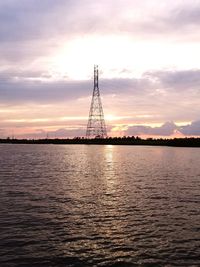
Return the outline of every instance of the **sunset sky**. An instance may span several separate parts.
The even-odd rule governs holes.
[[[15,136],[19,138],[25,137],[30,138],[57,137],[85,136],[86,128],[93,86],[93,64],[99,64],[100,79],[99,84],[109,136],[124,135],[138,135],[146,137],[200,136],[200,0],[100,0],[7,0],[0,3],[0,137]]]

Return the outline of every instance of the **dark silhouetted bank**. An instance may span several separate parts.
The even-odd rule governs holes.
[[[135,137],[133,136],[131,137],[112,137],[101,139],[103,138],[98,138],[88,139],[81,137],[76,137],[72,139],[14,139],[8,138],[4,139],[0,139],[0,143],[21,144],[78,144],[99,145],[137,145],[158,146],[166,146],[187,147],[200,147],[200,138],[193,138],[195,137],[187,138],[183,138],[165,139],[161,138],[157,139],[150,138],[146,139],[143,139],[139,137]]]

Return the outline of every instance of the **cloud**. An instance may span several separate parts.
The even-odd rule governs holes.
[[[153,127],[142,125],[137,125],[129,127],[128,128],[126,132],[125,130],[125,135],[134,136],[143,136],[141,135],[148,136],[164,136],[169,137],[176,134],[186,136],[200,136],[200,121],[195,121],[185,126],[179,126],[172,122],[167,122],[162,125],[159,127]]]
[[[200,21],[200,12],[199,1],[191,1],[189,5],[188,4],[179,5],[179,6],[175,8],[170,17],[171,18],[165,21],[169,23],[168,24],[172,26],[176,26],[177,29],[181,29],[185,28],[189,26],[194,26],[199,27]]]
[[[53,104],[55,110],[43,108],[38,117],[53,118],[57,110],[56,117],[75,116],[84,113],[88,106],[93,87],[93,80],[79,80],[73,81],[69,79],[78,70],[95,60],[97,56],[107,69],[115,68],[110,79],[106,76],[100,79],[100,87],[103,98],[103,105],[108,114],[116,114],[122,117],[129,117],[133,123],[152,123],[168,121],[191,121],[198,120],[200,116],[199,102],[200,94],[200,74],[198,58],[198,44],[200,33],[199,27],[200,15],[199,1],[177,0],[162,1],[158,0],[109,0],[96,1],[92,0],[8,0],[0,2],[0,57],[1,61],[0,72],[0,112],[2,121],[16,118],[25,120],[37,115],[32,109],[39,110],[41,105]],[[144,124],[144,128],[133,128],[132,131],[154,132],[155,134],[172,132],[174,128],[148,129]],[[13,106],[17,106],[17,114],[8,112]],[[198,127],[189,125],[181,131],[192,131],[190,127]],[[174,70],[169,70],[169,66],[173,66]],[[70,68],[72,72],[70,76]]]
[[[67,138],[80,137],[85,136],[86,131],[85,127],[81,128],[76,128],[72,129],[68,128],[60,128],[57,130],[51,130],[45,129],[47,130],[41,129],[37,129],[33,132],[22,134],[17,134],[16,137],[19,138],[39,139],[48,138]]]
[[[168,1],[168,4],[160,4],[159,0],[149,1],[132,1],[128,0],[124,1],[119,0],[111,1],[102,0],[101,2],[89,0],[82,1],[78,0],[60,0],[56,1],[52,0],[28,0],[30,1],[22,0],[12,0],[0,4],[0,36],[1,42],[18,42],[41,39],[51,39],[60,36],[70,37],[69,35],[101,33],[99,34],[124,33],[137,34],[137,37],[148,35],[161,35],[165,34],[169,35],[179,31],[179,35],[184,36],[184,33],[179,29],[192,24],[198,26],[200,21],[199,17],[200,11],[198,4],[194,1],[190,1],[190,7],[183,1]]]
[[[124,133],[127,135],[132,136],[138,135],[142,135],[165,136],[169,136],[175,133],[176,130],[178,130],[178,127],[172,122],[166,122],[166,123],[159,127],[153,127],[141,125],[137,125],[129,127],[128,126],[128,130]]]
[[[62,129],[64,128],[59,129],[53,133],[53,132],[49,134],[55,134],[55,135],[57,138],[62,137],[68,137],[85,136],[86,132],[86,130],[84,126],[83,128],[75,129]]]
[[[186,1],[168,1],[164,4],[157,0],[149,1],[144,0],[140,1],[120,0],[103,1],[81,0],[60,0],[56,1],[50,0],[45,0],[41,1],[37,0],[13,0],[1,2],[0,7],[0,50],[2,66],[15,66],[16,69],[34,68],[36,63],[40,66],[40,61],[44,60],[61,49],[62,45],[69,43],[77,37],[84,39],[87,36],[111,36],[115,35],[123,37],[128,36],[134,41],[133,46],[133,51],[135,40],[153,41],[157,43],[159,38],[163,42],[170,40],[172,42],[177,39],[185,40],[185,42],[192,42],[193,38],[199,38],[200,34],[199,25],[199,16],[200,10],[196,1],[190,1],[189,8]],[[192,24],[194,28],[185,31]],[[48,68],[48,61],[44,67]]]
[[[200,136],[200,121],[195,121],[190,124],[185,126],[180,127],[180,131],[185,135],[192,136],[192,135],[196,136]]]
[[[143,5],[143,11],[141,10],[139,4],[136,9],[141,16],[132,16],[125,20],[121,19],[121,23],[119,26],[121,32],[131,33],[136,35],[137,38],[145,38],[155,39],[171,38],[171,41],[180,40],[188,42],[199,40],[199,34],[200,14],[199,1],[190,1],[189,5],[187,0],[185,1],[167,1],[166,3],[162,3],[159,1],[151,1],[149,5],[145,1],[141,1],[141,5]]]
[[[66,79],[67,77],[56,80],[49,73],[40,71],[12,71],[8,71],[0,72],[0,103],[16,103],[31,102],[40,103],[62,101],[66,101],[71,99],[75,99],[83,97],[90,96],[93,87],[92,80],[79,80],[75,81]],[[103,95],[115,94],[116,95],[128,95],[136,97],[143,97],[144,101],[152,95],[159,100],[169,97],[172,93],[175,94],[185,91],[186,97],[195,98],[199,95],[200,79],[200,70],[187,70],[181,71],[175,70],[173,71],[153,71],[144,73],[141,78],[116,78],[108,79],[102,78],[100,81],[100,85]]]
[[[100,89],[103,100],[103,106],[107,114],[115,114],[119,116],[129,116],[135,124],[138,121],[144,122],[181,121],[190,121],[197,120],[200,116],[199,101],[200,93],[199,89],[200,83],[200,70],[186,70],[182,71],[178,70],[166,71],[155,71],[147,72],[139,78],[116,78],[108,79],[104,78],[100,79]],[[13,106],[21,106],[22,113],[22,118],[26,120],[26,116],[30,117],[30,112],[23,113],[22,107],[25,106],[27,111],[28,106],[35,105],[35,107],[31,106],[31,109],[41,109],[40,105],[62,105],[66,107],[66,113],[57,113],[56,117],[69,116],[73,116],[72,112],[74,112],[75,116],[79,116],[83,112],[87,113],[86,109],[89,108],[91,96],[93,88],[93,80],[69,80],[67,76],[55,81],[51,74],[40,71],[28,71],[24,72],[18,71],[5,71],[0,73],[0,105],[4,106],[4,110],[9,109]],[[42,116],[49,119],[56,112],[52,113],[52,107],[48,112],[43,109],[41,111],[46,113]],[[12,119],[11,114],[5,113],[4,118],[7,116]],[[41,113],[39,118],[43,115]]]
[[[145,72],[143,76],[154,81],[156,83],[162,88],[171,89],[178,91],[188,90],[195,89],[199,89],[200,85],[200,70],[198,69],[192,69],[188,70],[165,70],[159,71]]]
[[[83,97],[90,96],[92,92],[93,84],[93,80],[69,80],[66,78],[62,78],[59,80],[54,80],[50,74],[37,71],[28,71],[22,72],[10,71],[0,72],[0,104],[11,103],[26,103],[30,102],[35,103],[44,103],[48,102],[65,101],[73,99],[77,99]],[[115,94],[119,95],[121,94],[126,95],[130,93],[139,94],[143,94],[147,90],[151,88],[150,82],[146,78],[141,79],[131,78],[115,78],[111,79],[101,79],[100,84],[102,91],[104,95]]]
[[[44,82],[40,81],[28,80],[9,79],[9,77],[4,77],[0,82],[0,103],[2,104],[11,103],[15,104],[20,103],[53,103],[61,101],[68,101],[72,99],[76,99],[83,96],[87,96],[91,92],[90,87],[91,89],[91,82],[85,81],[67,81],[63,80],[59,81]]]
[[[139,125],[129,126],[127,130],[123,131],[124,136],[134,136],[149,137],[158,138],[163,137],[167,138],[172,137],[182,137],[186,136],[191,137],[191,136],[196,137],[200,137],[200,121],[195,121],[190,124],[183,126],[179,126],[172,122],[167,122],[159,127],[154,127],[143,125]],[[48,127],[44,129],[42,128],[35,129],[31,131],[30,130],[26,133],[17,133],[19,129],[12,130],[17,138],[66,138],[81,137],[85,136],[86,128],[86,124],[82,124],[84,125],[71,126],[63,128],[58,128],[58,130],[53,130],[48,128]],[[115,126],[109,125],[107,128],[108,134],[112,132],[112,136],[115,136],[114,133]],[[0,134],[5,136],[5,131],[0,130]]]
[[[72,15],[74,14],[73,9],[76,8],[76,1],[68,0],[60,0],[56,1],[52,0],[28,0],[30,1],[22,0],[8,0],[0,3],[0,45],[1,61],[5,62],[5,64],[19,64],[23,67],[22,63],[28,63],[41,57],[47,56],[52,53],[60,44],[61,39],[64,35],[69,41],[69,36],[74,34],[72,25],[74,25],[76,18]]]
[[[56,26],[60,23],[57,20],[55,24],[56,13],[58,16],[64,6],[66,16],[70,11],[70,7],[72,7],[72,1],[68,0],[63,1],[59,0],[58,1],[50,0],[45,0],[41,1],[37,0],[30,0],[28,1],[24,0],[20,0],[20,2],[16,0],[12,0],[0,5],[0,34],[1,42],[25,41],[30,40],[37,39],[42,37],[46,38],[51,31],[55,31]],[[62,13],[64,14],[64,10]]]

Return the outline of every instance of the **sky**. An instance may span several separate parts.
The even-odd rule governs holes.
[[[200,0],[100,0],[8,0],[0,2],[0,137],[14,136],[18,138],[45,138],[85,136],[87,122],[93,87],[93,64],[99,64],[99,85],[107,128],[109,136],[137,135],[143,137],[170,137],[200,136]]]

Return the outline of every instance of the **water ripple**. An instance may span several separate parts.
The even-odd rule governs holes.
[[[200,170],[197,162],[200,162],[200,154],[197,148],[138,147],[108,146],[81,146],[15,145],[0,145],[1,152],[0,165],[0,227],[1,231],[0,242],[0,267],[29,267],[33,266],[52,267],[87,267],[92,266],[96,267],[163,266],[167,267],[176,266],[200,266],[200,215],[199,211],[200,197]]]

